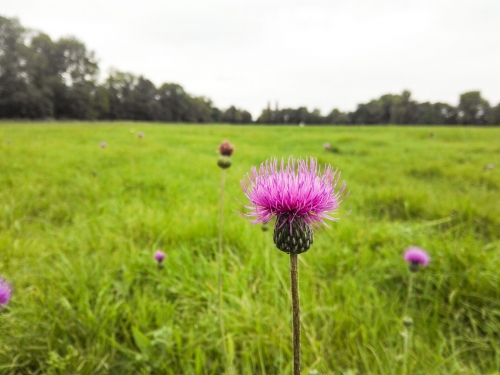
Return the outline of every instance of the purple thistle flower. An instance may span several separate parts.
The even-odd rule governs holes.
[[[0,278],[0,308],[4,307],[1,305],[5,305],[8,304],[11,298],[12,287],[11,286],[9,282],[6,282],[4,278]]]
[[[409,247],[404,254],[404,260],[409,263],[410,271],[414,272],[418,271],[420,265],[421,266],[426,267],[430,261],[430,257],[428,253],[424,250],[420,248],[416,247]]]
[[[144,133],[143,132],[139,132],[138,134],[138,138],[143,138],[144,137]]]
[[[154,259],[158,262],[161,263],[165,258],[165,253],[160,250],[157,250],[154,255]]]
[[[107,145],[108,144],[104,141],[103,140],[100,144],[101,148],[105,148]]]
[[[251,172],[241,182],[242,189],[251,204],[244,207],[251,211],[244,215],[254,219],[251,224],[266,223],[276,217],[275,232],[275,242],[279,249],[288,252],[298,252],[290,248],[305,241],[299,252],[307,251],[312,243],[313,238],[312,234],[314,226],[318,227],[322,224],[327,226],[325,219],[336,221],[340,219],[332,217],[330,213],[337,210],[340,204],[348,194],[343,196],[346,186],[344,181],[339,191],[334,192],[341,175],[328,164],[321,173],[316,158],[302,159],[296,160],[290,156],[286,166],[283,158],[279,167],[276,157],[261,164],[259,170],[253,166]],[[300,236],[300,232],[307,237],[293,238],[294,232]],[[289,242],[281,246],[282,240]],[[290,229],[285,231],[280,231],[281,228]]]
[[[158,269],[162,269],[164,266],[162,263],[166,256],[165,253],[160,250],[157,250],[154,255],[154,259],[157,261],[158,265]]]

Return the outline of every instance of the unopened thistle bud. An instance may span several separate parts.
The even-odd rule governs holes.
[[[225,140],[219,146],[219,153],[224,156],[231,156],[234,151],[234,146],[229,143],[229,141]]]
[[[314,236],[312,228],[304,220],[297,218],[293,221],[289,223],[287,220],[280,220],[278,219],[275,227],[273,239],[278,249],[287,253],[298,254],[308,251],[314,240]]]
[[[413,319],[410,317],[404,317],[403,320],[403,325],[408,328],[412,326],[413,324]]]
[[[231,166],[232,162],[231,163],[231,158],[228,156],[221,155],[219,158],[217,163],[220,168],[225,169],[229,168]]]

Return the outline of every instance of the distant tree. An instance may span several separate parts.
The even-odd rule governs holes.
[[[433,124],[456,125],[457,123],[457,116],[458,112],[457,108],[453,106],[446,103],[442,103],[438,102],[433,104],[434,111],[435,111],[436,120]]]
[[[410,123],[417,124],[430,125],[438,123],[437,120],[437,115],[433,106],[430,102],[426,102],[422,103],[417,103],[413,112],[413,117]]]
[[[159,100],[161,107],[161,121],[186,122],[189,118],[188,114],[189,106],[189,98],[182,87],[180,85],[172,83],[164,83],[158,90]]]
[[[223,122],[232,123],[237,123],[240,121],[239,114],[235,107],[233,106],[232,106],[227,109],[227,110],[223,112],[222,116],[222,120]]]
[[[207,123],[213,121],[211,116],[212,112],[212,104],[211,100],[207,98],[202,96],[198,97],[192,97],[188,96],[188,100],[187,119],[188,122]]]
[[[325,122],[323,117],[319,109],[314,109],[312,112],[308,113],[307,119],[307,123],[310,124],[322,124]]]
[[[252,123],[252,117],[251,113],[245,110],[240,110],[241,112],[241,123],[244,124],[248,124]]]
[[[479,124],[477,125],[487,124],[489,120],[490,110],[489,102],[482,98],[479,91],[472,91],[460,95],[460,100],[458,108],[458,120],[460,124],[470,125],[473,124]]]
[[[107,91],[107,100],[109,103],[109,111],[103,116],[106,118],[116,120],[120,119],[133,120],[134,115],[133,92],[139,80],[139,78],[129,73],[122,72],[112,69],[104,85],[104,86]]]
[[[93,95],[95,94],[97,79],[99,71],[94,52],[88,51],[85,45],[74,37],[63,38],[56,42],[55,49],[55,60],[57,61],[58,73],[62,78],[63,85],[58,82],[54,91],[54,100],[55,118],[62,118],[91,119],[98,117],[94,110],[94,104]]]
[[[356,110],[352,115],[352,122],[356,124],[381,124],[384,116],[384,108],[380,100],[373,100],[366,104],[359,104]]]
[[[490,115],[489,124],[492,125],[500,125],[500,103],[496,106],[491,108]]]
[[[33,100],[31,99],[28,86],[29,82],[26,69],[27,55],[27,49],[24,44],[25,30],[20,24],[17,19],[11,19],[0,17],[0,117],[29,117],[30,113],[30,105],[27,103]]]
[[[242,110],[238,109],[234,106],[232,106],[222,113],[222,121],[224,122],[236,124],[246,124],[251,123],[252,119],[252,118],[251,114],[247,111]]]
[[[211,111],[211,115],[212,121],[217,122],[221,122],[222,120],[222,114],[221,110],[215,107],[212,107]]]
[[[29,87],[32,97],[36,98],[33,104],[33,110],[36,112],[32,118],[45,118],[54,116],[54,86],[61,83],[61,78],[59,74],[59,68],[55,53],[55,44],[48,35],[41,33],[37,33],[32,36],[29,48],[27,48],[27,74],[30,78],[29,81]]]
[[[268,101],[268,105],[267,108],[262,111],[261,115],[257,118],[257,122],[260,123],[267,124],[271,124],[273,120],[273,115],[270,107],[270,103]]]
[[[131,89],[129,108],[130,113],[129,114],[133,120],[148,121],[159,121],[161,109],[158,98],[160,98],[158,94],[155,86],[151,81],[146,79],[142,76],[140,76]]]
[[[325,121],[326,124],[349,124],[350,120],[347,114],[342,112],[337,109],[334,109],[326,116]]]
[[[410,124],[415,123],[417,115],[417,103],[411,100],[411,91],[406,90],[400,95],[393,95],[391,99],[390,118],[390,123],[395,124]]]
[[[98,119],[102,120],[105,119],[110,119],[109,115],[110,113],[110,103],[111,97],[109,92],[104,85],[100,85],[96,87],[94,95],[94,100],[93,107]]]

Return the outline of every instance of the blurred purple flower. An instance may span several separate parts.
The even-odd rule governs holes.
[[[139,132],[138,134],[138,138],[143,138],[144,137],[144,133],[143,132]]]
[[[278,218],[276,225],[282,226],[287,222],[292,229],[292,223],[299,218],[310,227],[314,225],[326,224],[325,219],[336,221],[340,219],[331,217],[329,213],[338,209],[339,205],[348,194],[342,197],[346,186],[344,181],[339,191],[334,192],[341,175],[328,164],[321,173],[316,158],[294,160],[291,156],[286,166],[283,158],[279,167],[276,157],[261,164],[259,170],[253,166],[251,173],[246,175],[241,184],[243,190],[250,203],[246,208],[251,211],[245,215],[254,218],[253,224],[269,222],[274,217]]]
[[[103,140],[100,144],[101,148],[103,148],[107,147],[107,143],[104,141]]]
[[[165,253],[159,250],[157,250],[154,255],[154,259],[159,263],[161,263],[165,258]]]
[[[329,149],[331,145],[329,144],[331,143],[326,142],[328,143],[324,143],[324,147],[327,151]]]
[[[157,262],[158,269],[163,269],[164,267],[163,263],[162,263],[165,258],[165,253],[160,250],[157,250],[154,255],[154,258]]]
[[[1,305],[5,305],[8,304],[11,298],[12,287],[11,286],[9,282],[6,282],[4,278],[0,278],[0,308],[4,307]]]
[[[404,254],[404,260],[409,263],[410,270],[414,272],[418,271],[420,265],[421,266],[426,267],[430,261],[430,257],[428,253],[424,250],[420,248],[416,247],[409,247]]]

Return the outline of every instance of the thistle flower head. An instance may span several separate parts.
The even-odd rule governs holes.
[[[286,166],[283,158],[279,166],[276,157],[261,164],[260,168],[252,167],[251,173],[246,175],[245,179],[240,182],[245,195],[250,200],[250,205],[244,206],[251,211],[245,215],[254,219],[252,224],[265,223],[276,217],[289,224],[297,219],[301,219],[308,225],[326,225],[325,219],[336,221],[340,219],[328,215],[338,209],[339,205],[347,195],[343,196],[346,187],[345,181],[336,193],[335,189],[341,176],[328,164],[322,173],[315,158],[294,160],[291,156]]]
[[[420,265],[421,266],[426,267],[430,261],[430,257],[428,253],[424,250],[420,248],[416,247],[410,247],[405,251],[404,256],[404,260],[409,263],[410,271],[414,272],[418,271]]]
[[[280,250],[291,252],[290,247],[296,245],[303,250],[297,252],[307,251],[313,240],[313,226],[318,227],[322,224],[327,226],[325,219],[335,221],[340,220],[329,215],[337,210],[340,204],[348,194],[344,195],[345,182],[336,193],[335,190],[341,176],[329,165],[325,166],[324,170],[320,171],[317,160],[313,158],[296,160],[291,157],[286,165],[283,158],[279,166],[276,158],[268,160],[260,165],[259,169],[252,166],[252,170],[241,183],[242,188],[250,203],[246,208],[250,210],[245,216],[253,219],[252,224],[266,223],[276,217],[275,232],[275,242]],[[287,243],[282,246],[290,250],[283,250],[278,243],[283,243],[286,239]],[[294,238],[294,233],[298,235],[304,235],[307,237]],[[290,236],[282,231],[287,230]]]
[[[105,148],[107,145],[108,144],[104,141],[103,140],[100,144],[101,148]]]
[[[234,151],[234,146],[229,143],[229,141],[225,140],[219,145],[219,149],[218,150],[221,155],[226,156],[231,156]]]
[[[165,258],[165,253],[160,250],[157,250],[154,255],[154,259],[159,263],[161,263]]]
[[[9,303],[11,296],[12,288],[9,282],[6,282],[4,278],[0,278],[0,308]]]

